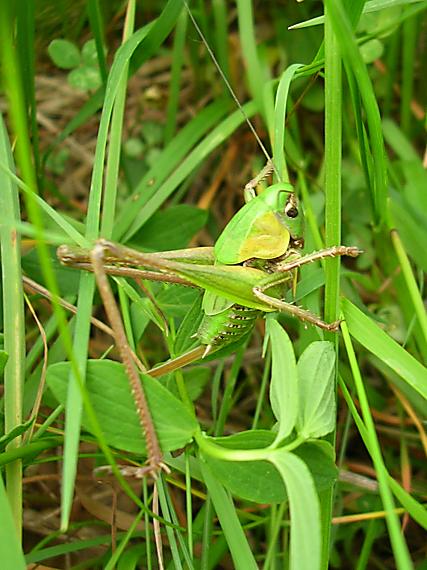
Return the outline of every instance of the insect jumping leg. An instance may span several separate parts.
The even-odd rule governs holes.
[[[104,267],[105,248],[101,243],[97,243],[91,252],[91,260],[99,291],[112,328],[117,346],[128,377],[134,399],[142,430],[145,435],[148,459],[147,466],[139,471],[138,475],[142,476],[149,472],[155,477],[159,469],[163,468],[162,454],[153,422],[151,415],[131,348],[128,343],[120,314],[112,293]]]

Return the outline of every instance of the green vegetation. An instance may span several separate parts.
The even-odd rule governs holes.
[[[0,467],[0,559],[4,568],[16,569],[37,563],[60,568],[250,568],[307,570],[333,568],[422,568],[424,563],[425,485],[427,370],[427,320],[423,298],[427,235],[426,171],[424,159],[426,80],[423,72],[426,1],[373,0],[288,3],[213,0],[186,2],[117,3],[104,0],[12,3],[0,2],[1,109],[0,130],[0,208],[2,319],[0,369],[3,379]],[[227,319],[234,302],[268,312],[247,335],[202,357],[196,334],[203,314]],[[120,341],[105,291],[95,285],[93,243],[100,237],[121,244],[103,252],[127,341]],[[262,262],[251,260],[250,229],[278,219],[282,248],[276,253],[276,237],[270,241]],[[259,193],[276,182],[271,205],[253,197],[242,214],[245,185],[259,173],[271,155],[275,172],[256,186]],[[150,436],[129,371],[126,358],[141,382],[155,428],[155,442]],[[353,246],[353,257],[319,255],[311,264],[300,264],[303,255],[340,245]],[[68,256],[81,255],[79,270],[61,265],[55,251],[63,243]],[[305,217],[305,229],[279,217],[290,204]],[[191,247],[194,256],[183,274],[175,251]],[[283,263],[297,266],[285,271],[280,290],[270,285]],[[159,466],[155,481],[144,469],[148,454],[150,469]],[[208,290],[203,301],[199,288],[181,286],[185,280]],[[127,256],[130,248],[144,252],[139,261]],[[287,302],[306,309],[283,312]],[[204,263],[204,277],[193,277]],[[267,310],[266,295],[276,302]],[[288,200],[290,187],[299,198]],[[157,439],[163,458],[156,456]]]

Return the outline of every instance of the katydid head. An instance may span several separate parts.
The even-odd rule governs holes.
[[[215,257],[219,263],[232,265],[241,263],[251,258],[264,259],[274,259],[285,254],[290,247],[301,247],[303,243],[301,218],[297,201],[291,184],[279,183],[266,188],[263,192],[251,199],[239,210],[226,227],[215,244]]]
[[[293,188],[290,184],[278,183],[268,188],[267,191],[275,195],[275,204],[273,208],[281,223],[290,234],[290,247],[297,248],[301,248],[305,245],[303,236],[304,230],[304,221],[301,209],[297,198]]]
[[[304,230],[304,220],[296,195],[292,191],[288,196],[283,212],[279,214],[281,220],[289,231],[291,238],[291,246],[297,248],[302,248],[304,245],[304,240],[303,236]]]

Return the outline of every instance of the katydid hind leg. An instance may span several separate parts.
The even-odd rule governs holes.
[[[109,320],[114,333],[114,337],[127,375],[139,418],[142,430],[145,436],[148,457],[146,466],[141,471],[156,476],[158,470],[164,467],[161,450],[149,407],[135,362],[133,353],[127,339],[123,323],[103,266],[104,262],[105,250],[104,246],[98,242],[91,253],[91,260],[99,291]]]
[[[255,287],[253,290],[255,295],[267,305],[280,311],[285,312],[294,316],[300,320],[314,325],[324,330],[335,332],[339,329],[340,320],[330,323],[326,323],[314,314],[303,308],[279,299],[270,296],[265,294],[262,287]]]

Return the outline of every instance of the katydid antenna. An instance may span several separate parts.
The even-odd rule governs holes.
[[[274,172],[279,182],[283,181],[268,152],[256,131],[256,130],[237,97],[231,85],[219,64],[209,44],[191,11],[186,0],[182,0],[195,29],[202,40],[212,60],[227,88],[255,138],[267,160],[272,166]]]

